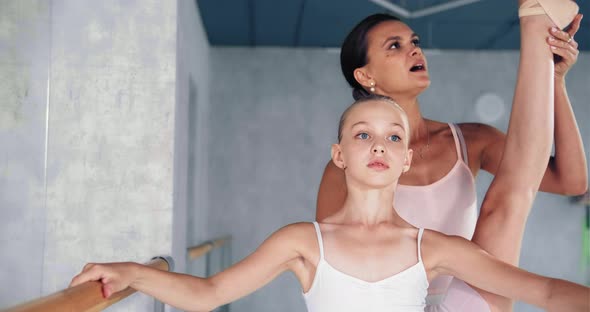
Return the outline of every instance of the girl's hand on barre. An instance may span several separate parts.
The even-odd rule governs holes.
[[[81,273],[74,277],[68,287],[73,287],[89,281],[100,281],[102,285],[103,298],[108,298],[113,294],[129,287],[135,279],[135,269],[136,263],[128,262],[124,262],[120,263],[105,263],[101,264],[97,263],[89,263],[85,265]]]

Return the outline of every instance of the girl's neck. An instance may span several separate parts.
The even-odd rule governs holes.
[[[340,213],[343,221],[348,224],[362,225],[368,227],[385,223],[396,223],[400,218],[394,210],[393,205],[395,186],[381,189],[363,190],[349,187],[347,196],[342,209]]]

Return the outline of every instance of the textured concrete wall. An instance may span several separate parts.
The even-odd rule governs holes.
[[[85,262],[120,261],[126,260],[145,261],[155,254],[172,254],[177,262],[176,271],[186,272],[186,246],[206,240],[207,174],[207,155],[204,151],[207,137],[209,58],[208,44],[194,0],[136,2],[106,1],[98,3],[75,1],[19,1],[0,2],[0,140],[5,152],[0,154],[0,205],[2,209],[0,247],[2,253],[0,279],[11,287],[0,291],[0,307],[16,304],[64,288]],[[108,309],[112,311],[143,311],[151,309],[154,300],[142,295],[137,295]],[[191,265],[192,273],[204,274],[204,262],[200,261]],[[45,148],[48,148],[47,191],[45,185]]]
[[[201,275],[205,274],[203,261],[195,261],[185,264],[185,255],[187,246],[192,246],[210,238],[206,236],[207,206],[207,159],[206,146],[208,122],[209,92],[209,45],[195,1],[178,0],[178,14],[176,92],[177,105],[175,147],[175,195],[173,251],[178,264],[178,271]],[[183,226],[186,231],[179,231]]]
[[[14,304],[41,294],[45,215],[44,168],[46,124],[47,85],[50,45],[50,11],[47,1],[34,1],[9,0],[0,2],[0,252],[0,280],[4,284],[0,289],[0,307]]]
[[[329,148],[336,138],[338,117],[352,100],[349,89],[340,73],[338,52],[318,49],[212,48],[211,112],[209,153],[210,161],[209,187],[210,193],[209,232],[211,236],[229,233],[234,235],[233,261],[237,261],[250,253],[271,233],[286,223],[313,219],[318,185],[325,165],[329,158]],[[456,122],[469,121],[485,121],[501,129],[506,129],[515,82],[518,54],[514,52],[448,52],[428,51],[428,55],[433,85],[420,97],[424,115],[439,120]],[[589,274],[579,270],[583,208],[569,203],[569,198],[540,193],[531,214],[524,239],[522,267],[536,272],[583,283]],[[304,306],[297,280],[288,274],[280,277],[265,288],[233,304],[232,311],[303,311]],[[586,146],[590,143],[590,126],[583,121],[590,120],[590,108],[585,102],[589,98],[590,64],[584,53],[569,75],[569,91]],[[478,192],[481,200],[490,180],[490,175],[482,174],[478,178]],[[495,93],[500,101],[477,103],[480,96],[490,92]],[[537,311],[520,302],[516,311]]]
[[[47,203],[47,222],[43,287],[44,292],[51,292],[64,287],[85,262],[118,261],[126,260],[147,261],[151,255],[171,253],[172,245],[174,121],[175,117],[176,21],[176,1],[124,2],[114,0],[97,2],[79,1],[52,1],[52,47]],[[124,311],[144,311],[151,308],[153,299],[140,295],[136,298],[121,303],[111,310]]]

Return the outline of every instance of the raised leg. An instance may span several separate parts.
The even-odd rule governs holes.
[[[483,249],[500,259],[515,265],[518,264],[525,224],[546,168],[550,156],[554,123],[554,110],[553,106],[554,92],[553,77],[554,73],[552,51],[546,43],[548,29],[556,25],[553,19],[565,20],[564,13],[551,13],[551,17],[544,13],[551,9],[543,3],[536,4],[529,1],[519,0],[519,6],[526,9],[520,15],[521,47],[517,81],[507,136],[502,161],[494,179],[484,199],[473,239]],[[480,294],[489,303],[491,311],[512,311],[512,303],[509,299],[479,290]],[[572,1],[557,0],[561,5]],[[555,0],[544,1],[553,6]]]

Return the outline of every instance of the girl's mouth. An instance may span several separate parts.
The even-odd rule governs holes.
[[[372,161],[366,166],[372,169],[380,170],[384,170],[389,169],[389,167],[386,163],[379,161]]]

